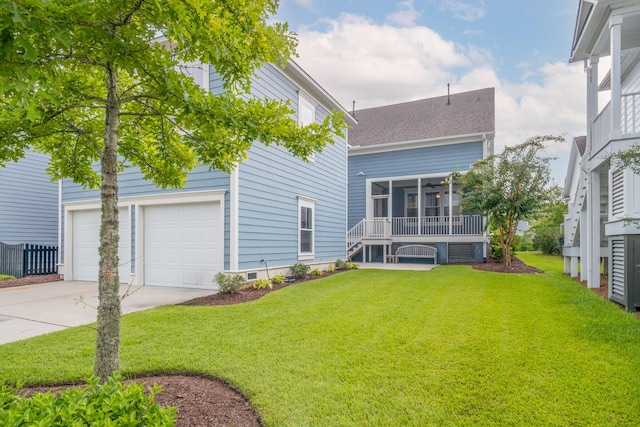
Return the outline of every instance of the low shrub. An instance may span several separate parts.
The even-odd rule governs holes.
[[[219,286],[219,291],[222,293],[234,293],[245,285],[246,281],[244,276],[238,274],[234,275],[228,275],[221,272],[214,276],[214,280]]]
[[[88,384],[79,388],[71,388],[57,392],[35,393],[29,397],[15,393],[19,388],[0,384],[0,425],[9,426],[17,425],[62,426],[125,425],[174,426],[176,418],[176,407],[163,407],[154,402],[154,396],[162,390],[157,384],[149,388],[149,396],[145,392],[145,384],[130,383],[122,384],[122,377],[116,375],[107,379],[105,384],[101,384],[96,376],[88,379]]]
[[[347,263],[344,261],[340,259],[337,259],[335,263],[335,268],[338,270],[342,270],[347,268]]]
[[[311,270],[310,273],[311,276],[320,276],[322,275],[322,271],[318,268],[315,268]]]
[[[360,265],[354,262],[347,262],[346,265],[346,269],[358,269]]]
[[[335,272],[335,268],[333,264],[331,264],[327,267],[326,272],[329,273],[333,273]]]
[[[280,274],[275,274],[271,279],[272,284],[284,284],[286,279],[284,275]]]
[[[271,280],[263,278],[260,278],[253,282],[253,285],[252,285],[254,289],[263,289],[267,288],[272,289],[273,287]]]
[[[296,263],[290,267],[293,276],[294,276],[298,279],[303,279],[306,275],[310,268],[308,265],[300,263]]]

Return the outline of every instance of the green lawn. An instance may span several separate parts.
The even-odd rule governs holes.
[[[419,426],[502,426],[506,425],[539,426],[637,426],[640,405],[640,321],[562,275],[562,259],[529,253],[518,256],[548,272],[536,275],[517,275],[481,272],[466,266],[443,266],[430,271],[350,271],[324,279],[292,286],[245,305],[210,307],[163,307],[123,317],[121,362],[124,374],[167,372],[194,372],[228,380],[248,397],[268,426],[414,425]],[[38,383],[77,380],[91,373],[95,333],[87,328],[77,328],[0,347],[0,378]]]
[[[7,275],[0,274],[0,280],[4,280],[13,279],[16,277]]]

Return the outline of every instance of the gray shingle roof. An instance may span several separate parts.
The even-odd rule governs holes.
[[[397,142],[414,141],[443,137],[481,133],[490,133],[495,131],[495,92],[494,87],[450,95],[450,105],[447,105],[447,96],[438,97],[367,109],[356,110],[355,117],[358,122],[349,132],[349,144],[353,146],[367,146]]]

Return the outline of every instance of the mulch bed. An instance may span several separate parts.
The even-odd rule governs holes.
[[[34,284],[45,283],[53,282],[61,280],[60,275],[56,274],[52,274],[48,275],[29,276],[18,279],[12,279],[0,280],[0,288],[5,288],[21,286]]]
[[[155,401],[162,406],[173,406],[178,408],[175,426],[219,426],[258,427],[263,425],[261,421],[246,398],[227,384],[217,380],[197,376],[181,375],[158,375],[138,378],[126,381],[144,382],[149,386],[156,384],[162,386],[162,391],[155,396]],[[25,387],[20,392],[28,394],[35,392],[60,391],[74,386],[64,385],[59,386]]]
[[[506,267],[500,260],[492,258],[487,258],[486,263],[476,263],[472,264],[473,268],[479,270],[492,272],[507,273],[534,274],[538,274],[543,273],[543,271],[534,267],[528,266],[516,257],[512,257],[511,263],[511,267]]]
[[[267,288],[261,289],[253,289],[249,283],[243,288],[234,293],[218,293],[196,298],[177,305],[192,306],[228,305],[242,303],[256,300],[269,293],[282,289],[291,285],[326,277],[336,274],[347,270],[342,270],[331,273],[325,273],[321,276],[314,276],[308,275],[302,279],[291,280],[291,278],[287,278],[288,281],[282,284],[274,284],[272,289]]]

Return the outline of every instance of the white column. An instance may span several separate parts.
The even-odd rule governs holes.
[[[612,16],[610,19],[610,39],[611,61],[611,139],[620,139],[622,135],[621,124],[621,119],[622,115],[621,110],[621,35],[622,16]]]
[[[588,215],[586,210],[583,210],[580,214],[580,281],[587,281],[587,265],[588,241],[588,221],[587,219]],[[591,182],[588,178],[588,184]]]
[[[589,63],[589,67],[587,67],[587,115],[588,119],[587,126],[587,146],[586,148],[587,158],[589,158],[591,154],[591,148],[595,145],[593,140],[594,134],[593,129],[594,125],[594,121],[598,114],[598,70],[599,56],[591,56]]]
[[[392,187],[393,181],[391,180],[390,179],[388,183],[389,189],[388,209],[388,219],[390,222],[392,218],[393,208],[393,185]]]
[[[230,176],[230,245],[230,260],[229,271],[236,272],[239,268],[239,173],[240,175],[239,164]]]
[[[452,218],[453,218],[452,210],[453,206],[453,182],[451,178],[450,177],[449,184],[449,194],[448,198],[449,210],[449,235],[453,234],[453,230],[452,227],[453,222]]]
[[[579,274],[578,269],[578,263],[579,257],[572,256],[571,259],[571,263],[570,276],[573,278],[578,277]]]
[[[600,285],[600,176],[599,172],[591,172],[588,193],[589,198],[587,202],[588,211],[587,250],[587,265],[582,267],[587,269],[587,286],[590,288],[598,288]]]
[[[571,257],[567,256],[565,256],[563,257],[564,265],[563,272],[564,274],[568,274],[570,271],[570,261]]]
[[[422,187],[421,185],[422,179],[418,177],[417,201],[417,210],[418,232],[419,237],[421,235],[422,211],[423,213],[422,206]]]

